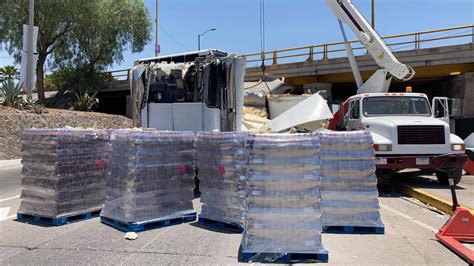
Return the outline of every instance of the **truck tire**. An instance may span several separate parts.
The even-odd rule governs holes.
[[[448,176],[446,171],[437,170],[436,173],[437,178],[439,182],[443,185],[449,185]],[[457,168],[452,170],[453,172],[453,180],[455,185],[456,185],[460,182],[462,178],[463,170],[459,168]]]

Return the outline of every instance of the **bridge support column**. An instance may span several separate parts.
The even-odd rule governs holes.
[[[462,107],[461,114],[462,118],[474,118],[474,104],[472,104],[474,101],[474,72],[469,72],[460,75],[452,79],[449,86],[450,91],[449,95],[453,98],[458,98],[462,100]]]
[[[460,119],[455,119],[455,124],[456,134],[462,138],[466,138],[470,133],[474,132],[474,104],[472,104],[474,101],[474,72],[469,72],[460,75],[452,79],[449,83],[449,97],[461,99],[462,103],[461,111],[461,115]]]

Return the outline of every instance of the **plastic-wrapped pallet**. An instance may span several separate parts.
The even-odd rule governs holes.
[[[241,200],[239,194],[243,189],[243,184],[245,177],[246,162],[245,149],[246,133],[236,132],[223,132],[217,133],[203,132],[199,132],[196,139],[197,157],[197,163],[199,171],[202,210],[199,218],[204,218],[216,221],[220,221],[240,227],[243,223],[242,219]]]
[[[195,152],[194,143],[194,133],[188,132],[137,130],[122,129],[113,131],[110,140],[110,153],[105,204],[100,217],[116,220],[125,223],[134,223],[177,218],[194,213],[192,202],[194,183],[193,179],[195,166],[194,159]]]
[[[321,140],[321,155],[322,200],[323,226],[378,227],[383,227],[380,217],[379,210],[377,180],[375,173],[375,167],[373,141],[371,134],[363,131],[347,132],[321,131],[319,133]]]
[[[244,261],[253,260],[276,260],[286,254],[309,254],[327,256],[327,251],[323,246],[321,239],[322,223],[321,225],[319,157],[320,146],[319,137],[315,134],[250,134],[247,140],[247,150],[248,162],[246,178],[245,219],[245,227],[242,240],[242,253]]]
[[[22,201],[18,213],[53,218],[61,216],[70,216],[99,210],[103,205],[105,198],[105,189],[106,177],[105,162],[108,152],[108,132],[104,130],[65,129],[31,129],[23,131],[22,138],[22,188],[21,197]]]

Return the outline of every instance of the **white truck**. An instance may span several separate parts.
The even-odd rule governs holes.
[[[448,179],[446,173],[443,169],[435,169],[433,158],[442,154],[465,154],[465,146],[463,140],[450,132],[449,124],[442,120],[448,116],[447,111],[442,117],[436,118],[439,114],[435,103],[431,109],[427,95],[418,93],[365,93],[352,96],[348,100],[348,110],[344,116],[342,129],[349,130],[366,130],[371,132],[375,143],[376,163],[378,170],[398,170],[413,168],[435,170],[438,180],[443,184],[448,184]],[[462,176],[462,168],[454,170],[454,183],[459,183]]]
[[[392,78],[402,81],[409,81],[415,74],[413,69],[397,60],[380,37],[356,8],[349,0],[327,0],[327,3],[339,21],[341,31],[346,42],[346,48],[349,60],[358,89],[357,94],[348,99],[330,121],[328,128],[338,130],[365,130],[371,132],[373,138],[378,172],[393,171],[411,168],[425,169],[435,171],[438,179],[443,184],[448,184],[448,179],[445,169],[437,169],[433,161],[434,157],[444,154],[465,154],[465,145],[462,139],[451,133],[449,122],[449,99],[442,97],[434,97],[431,108],[427,95],[418,93],[388,93]],[[349,26],[376,62],[380,68],[364,83],[361,77],[354,54],[345,34],[343,22]],[[454,170],[454,183],[459,183],[462,177],[462,168]],[[452,156],[455,161],[461,158]]]

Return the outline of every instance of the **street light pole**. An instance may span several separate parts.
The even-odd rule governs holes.
[[[372,3],[371,7],[372,5],[371,12],[371,21],[372,27],[375,31],[375,0],[372,0],[371,3]]]
[[[201,49],[200,41],[201,37],[202,36],[211,31],[215,31],[216,29],[217,28],[214,28],[210,29],[200,34],[198,34],[198,51],[202,50]]]
[[[34,50],[33,32],[34,28],[34,0],[30,0],[29,3],[29,24],[28,28],[27,59],[27,73],[26,78],[27,96],[30,97],[32,96],[32,92],[34,87],[34,80],[33,76],[34,76],[33,72]]]
[[[156,4],[155,17],[155,56],[157,57],[159,53],[160,48],[159,50],[158,35],[158,0],[156,0]]]

